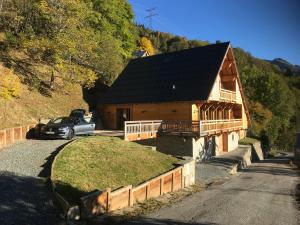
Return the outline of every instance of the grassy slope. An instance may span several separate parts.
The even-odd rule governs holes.
[[[53,97],[46,97],[42,95],[36,91],[29,91],[25,85],[23,85],[20,98],[7,101],[6,102],[2,99],[0,99],[0,129],[23,125],[31,123],[35,123],[40,118],[52,118],[58,116],[64,115],[68,115],[71,109],[78,108],[87,108],[87,104],[83,101],[81,87],[75,86],[70,89],[70,93],[53,93]]]
[[[113,189],[132,184],[136,185],[142,182],[165,172],[173,168],[178,159],[149,149],[141,145],[131,142],[126,142],[118,138],[108,137],[100,137],[98,136],[79,139],[68,145],[58,155],[53,165],[51,178],[58,186],[58,190],[70,200],[74,199],[86,192],[89,192],[98,189],[102,190],[109,187]]]
[[[88,108],[88,106],[83,99],[82,91],[80,86],[74,85],[66,88],[61,85],[61,81],[57,78],[55,85],[55,90],[51,92],[52,96],[51,97],[44,95],[30,84],[27,83],[26,80],[35,78],[47,84],[49,82],[52,69],[50,66],[38,62],[28,57],[24,52],[14,51],[9,52],[1,52],[0,57],[0,66],[11,68],[14,72],[22,81],[20,97],[6,101],[0,98],[0,129],[37,122],[38,118],[50,118],[63,115],[68,115],[71,109],[78,108]]]

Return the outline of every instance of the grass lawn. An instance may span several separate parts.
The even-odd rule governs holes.
[[[244,138],[240,140],[239,139],[239,144],[249,145],[250,144],[255,144],[253,143],[260,141],[258,140],[253,138],[247,137]]]
[[[96,189],[102,190],[110,187],[112,190],[130,184],[134,186],[174,168],[174,163],[178,162],[178,159],[150,149],[136,143],[124,141],[118,138],[94,136],[79,139],[66,146],[58,155],[52,166],[51,180],[57,185],[57,190],[67,198],[71,202],[76,203],[80,196]]]

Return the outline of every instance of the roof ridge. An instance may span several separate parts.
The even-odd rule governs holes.
[[[230,41],[225,42],[212,44],[211,44],[203,46],[199,46],[197,47],[184,49],[176,51],[170,52],[161,53],[149,56],[143,57],[134,58],[129,61],[134,61],[143,59],[147,59],[152,58],[164,56],[176,54],[184,52],[192,51],[198,49],[212,47],[219,45],[225,45],[229,46],[230,45]]]

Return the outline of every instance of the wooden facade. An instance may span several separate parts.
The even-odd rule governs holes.
[[[220,152],[227,152],[237,147],[238,139],[244,137],[250,121],[247,107],[234,57],[232,48],[228,45],[217,72],[214,76],[214,80],[205,98],[189,100],[182,100],[187,97],[185,92],[189,93],[189,90],[181,90],[184,94],[181,100],[173,101],[174,96],[169,95],[170,101],[161,101],[157,100],[152,102],[135,102],[131,99],[129,103],[125,102],[121,103],[111,103],[107,101],[98,106],[104,128],[109,129],[125,129],[125,140],[137,140],[157,137],[157,133],[171,133],[179,135],[189,135],[193,136],[197,139],[204,138],[204,144],[209,143],[212,137],[216,143]],[[174,83],[173,86],[175,96],[177,86],[180,86]],[[203,82],[199,87],[199,92],[203,87]],[[151,97],[145,95],[145,99],[151,99]],[[192,81],[191,85],[195,88],[195,84]],[[187,74],[190,70],[187,67]],[[130,99],[133,93],[127,98]],[[155,75],[155,70],[151,72]],[[153,68],[148,66],[146,69]],[[118,89],[122,90],[122,86]],[[197,93],[196,89],[193,93]],[[129,123],[125,121],[133,121]],[[141,71],[139,67],[135,66]]]

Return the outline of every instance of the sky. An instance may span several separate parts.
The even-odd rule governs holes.
[[[152,29],[167,32],[186,37],[189,39],[196,39],[205,40],[214,43],[218,40],[224,41],[230,41],[233,47],[240,47],[249,52],[254,56],[259,58],[266,59],[283,58],[291,63],[300,65],[300,0],[128,0],[132,7],[135,14],[135,21],[139,24],[143,24],[149,28],[149,19],[145,18],[149,13],[145,10],[156,7],[155,13],[159,15],[153,16]]]

